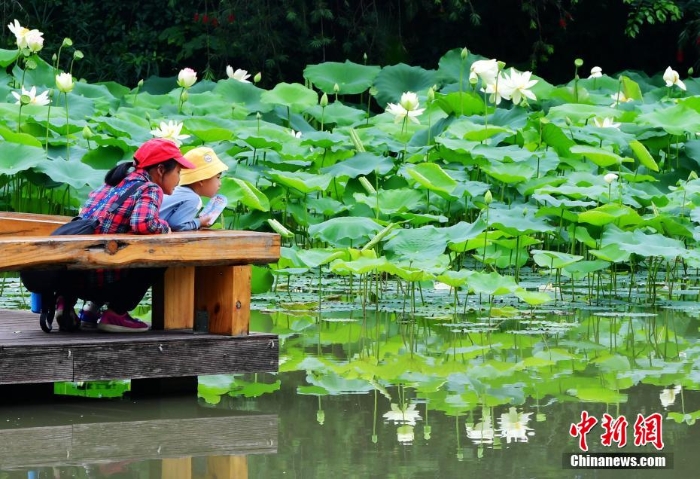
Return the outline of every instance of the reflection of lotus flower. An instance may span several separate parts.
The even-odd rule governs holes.
[[[495,436],[495,432],[493,428],[493,422],[489,410],[485,409],[481,422],[475,424],[472,428],[468,423],[466,426],[467,437],[472,440],[476,444],[492,444]]]
[[[398,442],[403,443],[412,443],[414,439],[414,429],[412,425],[402,425],[397,428],[397,438]]]
[[[516,408],[511,407],[508,413],[501,414],[499,421],[499,425],[501,432],[501,437],[505,437],[507,443],[513,442],[528,442],[528,435],[533,435],[532,428],[526,426],[529,421],[531,413],[525,413],[517,412]]]
[[[190,135],[185,135],[181,134],[181,132],[183,125],[181,122],[172,121],[166,122],[162,121],[157,129],[151,130],[151,134],[155,137],[165,138],[173,141],[177,146],[181,145],[182,141],[190,137]]]
[[[663,80],[665,81],[667,88],[675,85],[683,90],[687,90],[684,84],[680,79],[679,74],[669,66],[665,71],[663,75]]]
[[[681,386],[678,385],[671,389],[663,389],[660,395],[660,400],[663,407],[666,408],[674,404],[676,396],[681,390]]]
[[[392,402],[390,411],[386,412],[383,416],[386,420],[401,424],[407,424],[412,426],[416,425],[416,421],[421,419],[419,411],[416,410],[416,404],[409,404],[402,408]]]
[[[42,106],[48,105],[50,101],[48,97],[49,91],[47,90],[37,96],[36,91],[36,87],[32,87],[29,91],[25,90],[23,86],[21,95],[18,93],[13,91],[12,94],[16,99],[16,104],[34,104]],[[22,97],[25,97],[29,99],[26,103],[22,101]]]
[[[404,92],[398,104],[390,103],[387,106],[386,111],[395,116],[395,123],[401,122],[405,117],[415,123],[420,123],[417,117],[423,113],[425,109],[418,108],[419,104],[418,98],[416,94],[412,92]]]
[[[591,70],[591,72],[589,76],[589,78],[597,78],[602,77],[602,68],[598,66],[594,66]]]
[[[607,117],[602,120],[598,118],[594,118],[594,123],[596,127],[601,128],[615,128],[619,129],[620,123],[616,123],[613,118]]]

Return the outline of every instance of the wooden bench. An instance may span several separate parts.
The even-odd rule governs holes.
[[[208,230],[157,235],[142,235],[120,234],[72,236],[48,236],[57,227],[69,221],[70,217],[1,212],[0,220],[0,271],[15,271],[56,268],[79,269],[159,267],[167,268],[162,282],[152,288],[152,328],[156,330],[192,329],[196,315],[207,314],[209,333],[235,336],[249,334],[251,282],[251,265],[276,262],[280,255],[280,238],[278,234],[227,230]]]

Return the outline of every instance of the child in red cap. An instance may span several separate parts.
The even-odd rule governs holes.
[[[160,218],[159,211],[164,194],[171,194],[179,182],[181,169],[195,167],[182,154],[174,142],[163,138],[154,138],[144,143],[134,154],[134,161],[117,165],[106,174],[104,185],[89,194],[88,200],[81,209],[81,216],[101,220],[95,234],[127,233],[142,234],[161,234],[170,232],[169,224]],[[148,330],[148,325],[131,317],[128,312],[136,307],[158,275],[162,273],[162,269],[130,269],[126,270],[100,270],[84,272],[67,272],[66,291],[62,291],[57,301],[56,312],[57,322],[62,330],[73,330],[80,326],[111,332],[140,332]],[[73,310],[78,297],[90,301],[92,305],[81,312],[81,322]],[[115,209],[111,206],[136,183],[141,185]],[[107,304],[108,308],[98,321],[101,304]]]

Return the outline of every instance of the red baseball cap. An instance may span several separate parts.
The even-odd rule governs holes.
[[[153,138],[142,144],[137,150],[134,155],[136,163],[136,168],[144,169],[157,164],[173,159],[179,163],[184,168],[191,169],[196,167],[193,163],[184,158],[180,150],[173,141],[165,138]]]

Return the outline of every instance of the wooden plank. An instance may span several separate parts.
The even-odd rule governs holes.
[[[73,380],[73,348],[64,346],[40,345],[25,345],[18,347],[0,347],[0,384],[40,383]]]
[[[107,343],[99,343],[90,347],[80,345],[73,347],[74,381],[196,376],[210,374],[228,374],[248,372],[266,372],[277,371],[279,356],[279,345],[277,340],[264,337],[249,336],[244,338],[228,338],[224,336],[210,336],[190,335],[190,338],[170,341],[150,341]]]
[[[5,236],[47,236],[58,227],[70,221],[72,217],[53,215],[47,215],[24,213],[0,212],[0,237]]]
[[[248,465],[247,456],[207,456],[207,479],[246,479],[249,477],[248,470]]]
[[[135,460],[223,455],[266,454],[277,452],[278,438],[278,417],[273,415],[239,416],[240,415],[175,419],[158,419],[138,421],[104,421],[40,427],[0,429],[0,462],[4,469],[10,468],[60,464],[64,465],[94,463],[106,461]]]
[[[206,310],[208,314],[210,333],[235,336],[249,334],[249,326],[251,286],[251,269],[249,265],[239,266],[197,267],[195,281],[195,310]]]
[[[185,232],[162,235],[136,235],[122,234],[100,235],[71,235],[52,237],[31,236],[21,237],[0,237],[0,271],[14,271],[32,268],[55,268],[84,269],[126,267],[156,267],[264,264],[277,261],[280,255],[280,238],[278,234],[227,230],[209,230],[194,232]]]
[[[152,297],[153,307],[162,317],[162,329],[168,330],[177,329],[193,329],[195,310],[194,292],[195,288],[195,267],[170,267],[165,271],[162,287],[154,288]]]
[[[181,457],[179,458],[162,458],[161,479],[192,479],[192,457]]]

